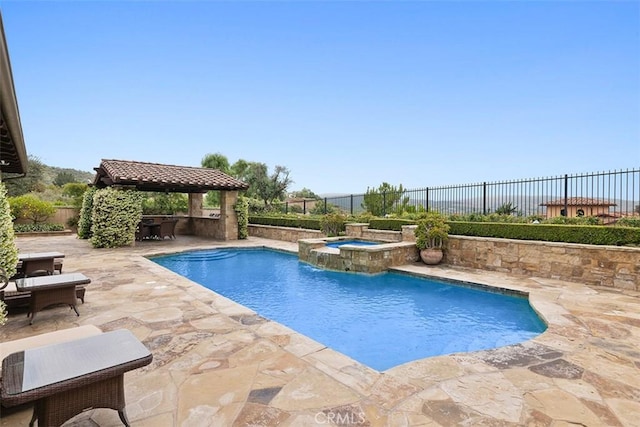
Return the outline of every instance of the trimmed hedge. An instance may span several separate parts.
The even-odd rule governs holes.
[[[611,227],[602,226],[539,224],[497,223],[462,222],[452,222],[448,222],[451,227],[450,234],[457,235],[542,241],[574,243],[597,245],[640,245],[640,228],[611,226]]]
[[[392,218],[376,218],[369,221],[369,228],[372,229],[380,230],[401,231],[403,225],[415,225],[417,221],[411,220]]]
[[[630,245],[640,245],[640,228],[634,227],[587,225],[505,223],[477,222],[447,221],[451,228],[449,234],[454,235],[501,238],[511,239],[603,245],[613,245],[617,246]],[[250,216],[249,223],[254,224],[321,230],[321,219],[293,218],[288,218],[268,216]],[[401,231],[401,226],[416,224],[416,221],[396,218],[372,218],[369,222],[369,228],[373,230],[380,230]]]
[[[94,248],[111,248],[131,245],[134,241],[136,229],[142,217],[142,196],[137,191],[129,190],[118,190],[110,187],[96,191],[93,200],[91,237],[90,242]]]
[[[9,202],[6,196],[7,192],[4,183],[0,182],[0,268],[4,269],[8,277],[15,275],[18,261],[18,249],[15,243],[15,237],[13,219],[11,215]]]
[[[61,231],[65,230],[64,224],[52,223],[39,223],[37,224],[14,224],[14,229],[16,233],[35,232],[42,232]]]
[[[248,235],[248,227],[249,219],[248,208],[249,204],[247,198],[243,196],[239,196],[236,203],[234,207],[237,216],[238,226],[238,239],[247,239]]]
[[[249,224],[264,225],[286,227],[308,229],[321,230],[321,220],[318,218],[291,218],[267,216],[261,216],[249,215]]]
[[[82,205],[79,216],[77,234],[80,239],[89,239],[91,236],[92,218],[93,202],[93,198],[97,190],[98,189],[94,187],[89,187],[83,195],[83,200]]]

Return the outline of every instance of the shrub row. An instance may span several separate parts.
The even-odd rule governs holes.
[[[16,233],[35,232],[43,232],[60,231],[64,231],[65,228],[63,224],[51,223],[38,223],[36,224],[14,224],[14,230]]]
[[[304,218],[261,216],[249,215],[249,224],[264,225],[286,227],[308,229],[321,230],[321,222],[320,218]]]
[[[369,220],[369,228],[372,229],[380,230],[401,231],[403,225],[413,225],[417,222],[413,220],[400,219],[394,218],[373,218]]]
[[[581,225],[531,224],[502,223],[455,222],[450,220],[450,234],[456,235],[503,238],[525,240],[547,241],[599,245],[640,245],[640,228],[624,227],[617,226],[613,227]]]

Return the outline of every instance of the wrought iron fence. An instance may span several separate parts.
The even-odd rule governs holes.
[[[607,216],[611,218],[635,215],[640,215],[640,168],[631,169],[528,179],[432,187],[404,191],[400,193],[385,192],[381,193],[355,194],[336,197],[329,197],[316,201],[305,201],[294,210],[292,204],[285,205],[284,210],[291,211],[325,213],[337,210],[353,215],[372,210],[370,205],[375,204],[380,211],[375,213],[383,215],[407,211],[436,210],[445,214],[488,214],[501,210],[510,210],[513,214],[525,216],[553,216],[557,215],[574,216]]]

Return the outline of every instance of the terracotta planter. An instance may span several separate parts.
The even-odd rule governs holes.
[[[443,255],[442,249],[438,248],[428,248],[420,250],[420,257],[423,262],[428,265],[435,265],[441,262]]]

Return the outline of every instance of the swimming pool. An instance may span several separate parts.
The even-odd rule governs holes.
[[[375,369],[382,371],[403,363],[431,356],[487,349],[525,341],[543,332],[546,327],[530,306],[526,298],[496,293],[395,273],[369,275],[323,270],[299,261],[296,255],[265,249],[236,249],[197,251],[150,258],[155,262],[253,310],[263,317],[279,322],[323,344]]]

